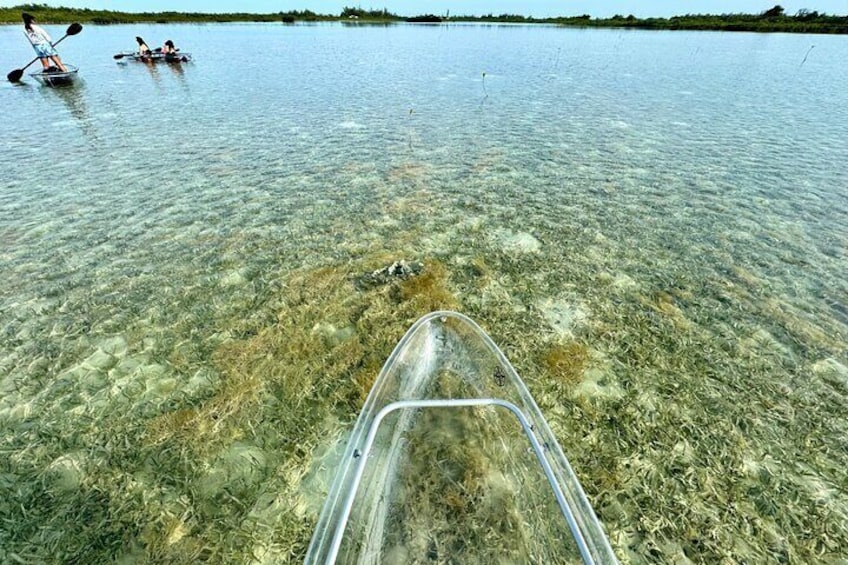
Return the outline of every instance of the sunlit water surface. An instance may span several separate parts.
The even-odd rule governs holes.
[[[848,42],[842,36],[616,31],[517,26],[228,25],[88,27],[59,46],[64,59],[79,66],[83,82],[65,90],[3,83],[2,187],[0,202],[0,561],[301,560],[329,478],[313,462],[345,436],[362,398],[339,392],[361,367],[374,373],[404,329],[428,307],[450,305],[478,319],[510,356],[546,413],[623,561],[801,561],[848,559],[848,428],[844,419],[848,381]],[[350,281],[399,259],[422,262],[449,299],[400,303],[377,315],[392,327],[391,337],[329,380],[329,397],[303,390],[297,402],[262,376],[277,366],[276,384],[292,379],[270,344],[294,342],[287,324],[315,340],[297,359],[333,356],[342,342],[368,343],[363,315],[376,299]],[[136,34],[156,45],[170,37],[196,60],[180,67],[117,62],[111,56],[132,48]],[[19,27],[0,27],[4,73],[33,58]],[[580,357],[576,372],[556,360],[562,351]],[[269,359],[263,366],[229,359]]]

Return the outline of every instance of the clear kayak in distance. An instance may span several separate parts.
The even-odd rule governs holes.
[[[72,65],[65,64],[66,71],[60,71],[55,67],[31,73],[30,76],[37,80],[42,85],[50,87],[56,87],[69,86],[75,83],[78,78],[78,68]]]
[[[477,324],[462,314],[444,311],[428,314],[414,324],[397,345],[379,375],[356,422],[319,517],[305,560],[306,564],[353,563],[361,564],[442,562],[475,563],[618,563],[609,541],[573,471],[529,391],[499,348]]]
[[[148,54],[132,53],[127,56],[135,61],[141,62],[156,63],[160,62],[169,63],[177,63],[190,62],[192,58],[191,53],[187,53],[180,52],[172,54],[167,54],[159,52],[155,52]]]

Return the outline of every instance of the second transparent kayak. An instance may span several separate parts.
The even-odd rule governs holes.
[[[179,52],[171,54],[167,54],[159,52],[153,52],[148,54],[143,55],[139,53],[133,53],[129,55],[134,61],[155,63],[159,62],[174,63],[190,62],[192,59],[191,53],[187,53]]]
[[[434,312],[418,320],[400,341],[382,369],[359,416],[323,508],[306,557],[306,563],[355,563],[360,564],[443,562],[474,563],[617,563],[609,542],[574,473],[530,393],[502,352],[474,321],[456,312]]]

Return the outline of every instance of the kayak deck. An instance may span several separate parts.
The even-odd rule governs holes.
[[[471,319],[453,312],[434,312],[417,321],[395,348],[382,370],[355,425],[319,519],[305,562],[311,563],[355,562],[360,563],[403,562],[556,562],[617,563],[605,535],[577,479],[531,395],[501,351]]]
[[[29,74],[42,85],[50,87],[59,87],[72,85],[78,79],[78,68],[72,65],[65,64],[67,71],[46,71],[44,70],[31,73]]]

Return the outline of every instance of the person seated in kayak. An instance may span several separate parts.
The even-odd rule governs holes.
[[[143,39],[142,37],[136,36],[136,40],[138,44],[138,50],[139,54],[143,57],[149,56],[152,53],[149,47]]]
[[[175,55],[179,49],[176,49],[172,40],[166,40],[161,50],[162,53],[166,55]]]
[[[48,33],[42,28],[34,23],[37,18],[25,12],[22,15],[26,35],[34,49],[43,67],[43,72],[68,72],[62,61],[52,44],[52,39]],[[50,66],[50,61],[54,62],[55,66]]]

